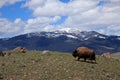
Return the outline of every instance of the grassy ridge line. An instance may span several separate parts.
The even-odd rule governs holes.
[[[49,55],[42,55],[40,51],[31,51],[24,54],[14,54],[10,56],[2,57],[0,57],[0,79],[5,80],[41,80],[119,80],[120,78],[120,62],[117,60],[110,58],[112,59],[108,59],[101,57],[97,57],[97,64],[94,64],[83,62],[78,61],[80,62],[75,61],[75,59],[70,55],[72,54],[65,54],[58,52],[51,52],[51,54]]]

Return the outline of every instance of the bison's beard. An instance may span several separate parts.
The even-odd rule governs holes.
[[[77,51],[75,50],[72,55],[74,55],[72,56],[76,58],[77,56]]]
[[[73,53],[73,57],[77,58],[76,57],[78,56],[74,54]]]

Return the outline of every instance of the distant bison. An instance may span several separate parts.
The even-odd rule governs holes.
[[[21,47],[19,51],[21,53],[26,53],[26,49]]]
[[[84,58],[84,60],[85,62],[87,58],[88,59],[92,61],[93,60],[96,62],[95,52],[92,50],[88,48],[84,47],[80,47],[76,49],[75,50],[72,54],[75,58],[78,57],[77,60],[78,62],[80,58]]]
[[[4,56],[4,55],[3,51],[0,51],[0,56]]]
[[[0,51],[0,56],[10,56],[12,54],[10,52],[2,51]]]
[[[105,53],[104,52],[101,56],[105,57],[106,58],[110,58],[111,56],[109,52]]]
[[[28,50],[26,48],[22,47],[17,47],[13,49],[12,52],[21,53],[26,53]]]

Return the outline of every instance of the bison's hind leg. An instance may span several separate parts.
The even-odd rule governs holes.
[[[84,58],[85,63],[86,62],[86,58]]]

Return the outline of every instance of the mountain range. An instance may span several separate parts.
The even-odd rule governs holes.
[[[68,31],[53,31],[51,32],[39,32],[29,33],[17,36],[10,38],[1,38],[0,41],[0,50],[10,50],[15,48],[19,46],[24,47],[30,50],[48,50],[64,52],[69,52],[73,53],[71,52],[78,47],[83,46],[85,46],[94,50],[95,50],[96,54],[102,54],[104,52],[108,52],[112,53],[116,52],[120,52],[120,36],[111,35],[107,35],[101,34],[97,32],[93,31],[76,31],[72,32]]]

